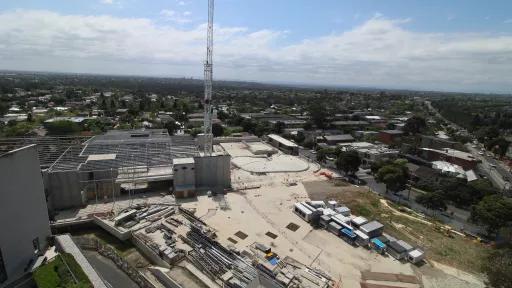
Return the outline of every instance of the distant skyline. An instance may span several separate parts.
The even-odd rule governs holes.
[[[472,0],[441,1],[369,0],[292,0],[215,0],[214,79],[335,86],[350,86],[398,89],[474,92],[512,93],[512,0],[497,0],[488,2]],[[82,73],[202,78],[202,65],[205,55],[207,0],[72,0],[7,0],[0,2],[0,69]]]

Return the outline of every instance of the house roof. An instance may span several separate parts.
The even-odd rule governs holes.
[[[361,230],[364,232],[368,232],[383,228],[384,226],[380,222],[376,221],[372,221],[368,223],[361,226],[360,229]]]
[[[349,134],[342,134],[340,135],[330,135],[322,136],[328,141],[350,141],[355,139]]]

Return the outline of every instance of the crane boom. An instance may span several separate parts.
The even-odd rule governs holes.
[[[207,38],[207,51],[206,60],[204,66],[204,82],[205,80],[204,94],[204,154],[208,156],[212,153],[213,138],[212,131],[212,93],[213,53],[213,26],[214,4],[214,0],[208,0],[208,15]]]

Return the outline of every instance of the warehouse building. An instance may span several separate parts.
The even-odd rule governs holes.
[[[42,178],[40,170],[40,166],[35,145],[31,145],[0,155],[0,181],[2,188],[0,195],[0,224],[2,228],[0,235],[0,288],[23,280],[36,266],[42,262],[42,256],[48,244],[47,239],[51,234]]]
[[[274,134],[269,134],[268,136],[268,140],[270,144],[279,149],[287,153],[294,155],[298,155],[298,145],[293,142],[278,135]]]
[[[204,156],[199,153],[195,140],[190,136],[186,135],[176,136],[169,136],[165,129],[149,129],[147,130],[115,130],[93,137],[80,145],[70,146],[44,173],[45,184],[51,209],[58,210],[77,207],[105,199],[114,199],[119,196],[128,195],[150,191],[172,191],[176,197],[194,197],[197,191],[203,191],[222,192],[231,186],[230,173],[230,155],[214,154],[210,156]]]

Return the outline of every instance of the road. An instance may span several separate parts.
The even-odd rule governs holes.
[[[480,152],[477,148],[473,148],[472,145],[466,144],[465,146],[472,155],[477,159],[481,160],[481,162],[477,167],[480,172],[486,175],[493,184],[498,187],[505,192],[510,191],[512,180],[512,175],[510,172],[510,168],[505,165],[504,163],[486,155],[480,155],[479,152]]]
[[[476,159],[480,159],[482,162],[478,166],[480,172],[486,175],[492,181],[495,186],[499,187],[502,191],[506,192],[510,192],[512,180],[512,174],[510,173],[511,169],[501,161],[498,161],[486,155],[480,155],[478,149],[474,148],[469,144],[464,145],[468,150]],[[454,128],[460,131],[467,131],[463,128],[445,118],[432,106],[430,101],[424,101],[425,104],[431,112],[435,114],[438,118],[443,120],[448,123]]]
[[[118,288],[139,288],[139,286],[134,282],[122,271],[109,259],[104,257],[95,251],[83,250],[84,255],[103,280],[107,282],[107,287]]]

